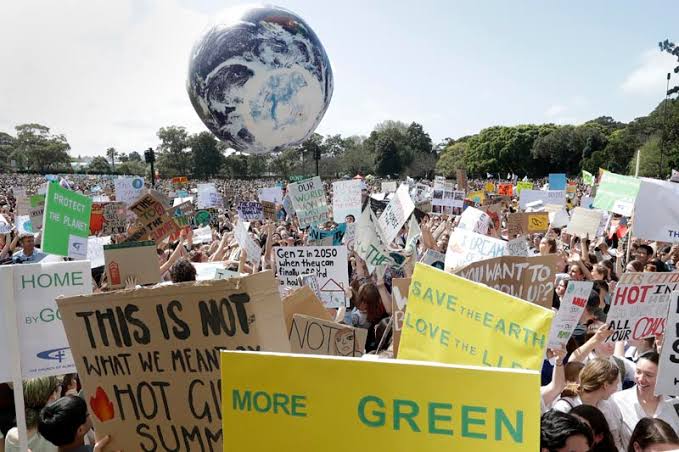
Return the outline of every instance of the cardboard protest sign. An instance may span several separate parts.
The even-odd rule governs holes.
[[[596,196],[592,206],[598,209],[607,210],[627,217],[631,216],[632,212],[640,187],[641,180],[634,177],[619,175],[605,170],[602,177],[596,192]]]
[[[607,322],[614,332],[606,341],[639,340],[665,332],[665,323],[672,292],[679,289],[679,273],[658,273],[654,272],[638,273],[632,273],[626,272],[621,275],[611,300],[610,309],[607,315]]]
[[[553,349],[566,348],[566,345],[579,322],[586,305],[593,286],[593,281],[578,281],[570,280],[566,288],[566,292],[561,301],[559,309],[554,318],[549,336],[548,347]]]
[[[423,264],[432,266],[441,270],[444,270],[445,264],[445,254],[439,252],[431,249],[427,249],[427,250],[420,260]]]
[[[392,278],[392,349],[394,358],[398,358],[398,353],[400,345],[400,339],[403,327],[403,323],[406,307],[411,278]]]
[[[348,181],[339,181],[333,183],[333,197],[332,201],[333,209],[333,218],[336,223],[344,223],[347,216],[352,215],[355,221],[360,217],[362,202],[362,188],[363,182],[359,180],[350,180]]]
[[[252,221],[263,220],[264,217],[262,205],[258,202],[241,202],[237,208],[238,215],[241,220],[246,221]]]
[[[170,216],[161,202],[151,193],[147,193],[134,202],[129,208],[137,217],[137,222],[135,226],[135,230],[128,236],[127,241],[132,242],[139,241],[146,238],[150,238],[157,243],[161,242],[165,238],[180,231],[177,224]]]
[[[454,272],[458,275],[472,281],[484,284],[499,291],[547,308],[551,308],[556,270],[556,255],[529,257],[505,256],[485,260],[473,263]]]
[[[537,201],[542,201],[544,205],[550,204],[554,205],[565,206],[566,202],[565,190],[530,190],[526,189],[521,191],[519,201],[519,208],[525,211],[527,204]]]
[[[308,273],[310,274],[300,275],[299,279],[302,286],[306,286],[310,288],[314,293],[317,297],[321,297],[320,289],[320,285],[318,279],[316,275],[312,273]]]
[[[285,297],[282,301],[284,319],[285,319],[286,330],[289,336],[291,331],[293,318],[294,314],[302,314],[324,320],[333,321],[334,319],[318,298],[309,287],[303,286]]]
[[[348,358],[235,352],[222,352],[222,419],[225,438],[229,440],[229,450],[270,451],[305,451],[346,452],[347,441],[329,439],[340,432],[364,450],[436,452],[446,450],[503,452],[540,450],[539,373],[527,371],[458,367],[448,365],[353,359]],[[511,381],[512,391],[507,390],[507,381]]]
[[[548,212],[523,212],[521,213],[510,213],[507,218],[508,234],[512,238],[518,235],[530,234],[548,232],[550,225]]]
[[[91,207],[90,222],[90,235],[96,235],[102,231],[104,222],[103,211],[105,203],[95,203],[93,202]]]
[[[259,198],[260,202],[271,202],[275,204],[282,204],[283,200],[283,196],[281,187],[268,187],[266,188],[262,188],[259,192]]]
[[[669,242],[679,242],[679,206],[677,202],[679,198],[679,184],[651,179],[642,179],[635,205],[633,228],[634,236],[642,239]]]
[[[241,248],[245,250],[247,259],[250,262],[255,266],[258,267],[261,260],[262,251],[260,246],[250,237],[243,222],[239,219],[236,223],[234,232],[236,240]]]
[[[47,253],[79,259],[86,259],[87,253],[87,239],[89,235],[90,215],[92,200],[87,197],[61,187],[57,182],[51,182],[48,187],[46,198],[42,242],[42,250]]]
[[[135,202],[141,195],[144,187],[144,181],[142,177],[119,177],[118,179],[114,179],[116,201],[124,202],[128,206]]]
[[[6,317],[7,304],[12,303],[17,327],[21,374],[23,378],[32,378],[76,372],[74,362],[61,321],[61,316],[54,299],[61,295],[71,296],[90,293],[92,289],[90,266],[86,261],[0,266],[0,298],[2,302],[0,317]],[[3,361],[3,370],[9,371],[14,362],[9,360]],[[3,341],[2,353],[7,353],[8,342]],[[6,375],[1,381],[8,381]],[[1,329],[6,330],[4,322]]]
[[[567,182],[566,173],[550,173],[548,176],[549,190],[565,190]]]
[[[124,287],[128,277],[134,277],[139,285],[149,284],[154,284],[160,282],[160,270],[157,252],[155,242],[151,241],[144,241],[142,242],[128,242],[117,244],[104,245],[104,257],[106,274],[109,287],[114,289]]]
[[[299,276],[310,273],[316,274],[320,288],[321,300],[326,308],[337,308],[346,305],[346,296],[345,291],[349,286],[347,261],[347,250],[345,246],[316,246],[312,247],[279,247],[275,249],[277,274],[282,286],[301,287]]]
[[[524,236],[520,236],[507,242],[506,255],[509,256],[519,256],[524,257],[529,256],[529,244],[527,238]]]
[[[299,221],[300,227],[304,228],[310,225],[327,222],[328,218],[328,211],[324,187],[319,176],[297,183],[292,183],[288,185],[288,192]]]
[[[225,207],[221,196],[217,190],[214,183],[204,183],[202,184],[197,184],[197,206],[199,209],[206,208],[218,208]]]
[[[264,219],[275,221],[276,219],[276,210],[275,203],[267,201],[261,201]]]
[[[190,202],[185,202],[173,207],[171,211],[171,216],[179,228],[190,227],[192,223],[192,219],[194,215],[195,211],[193,204]]]
[[[418,263],[412,278],[399,350],[399,358],[424,361],[510,368],[524,368],[537,370],[541,368],[551,322],[554,315],[551,310],[511,296],[487,287]]]
[[[446,271],[453,271],[468,264],[485,259],[501,256],[505,254],[507,242],[503,240],[493,238],[476,233],[455,228],[452,232],[449,239],[446,255],[445,266]]]
[[[111,237],[109,236],[95,237],[93,236],[88,238],[87,259],[90,263],[91,268],[95,268],[100,267],[105,265],[104,251],[103,246],[111,243]]]
[[[272,272],[264,272],[243,278],[182,284],[61,299],[57,301],[74,358],[97,432],[111,437],[110,450],[161,450],[171,443],[176,451],[223,450],[224,437],[221,430],[219,384],[219,349],[289,351],[289,344],[284,326],[281,305]]]
[[[498,184],[498,193],[499,195],[508,196],[513,196],[513,184],[509,183],[500,183],[502,184]]]
[[[571,215],[570,221],[567,227],[568,234],[581,237],[585,237],[587,234],[591,238],[595,238],[604,212],[602,210],[594,209],[585,209],[581,207],[575,207]]]
[[[679,292],[672,292],[668,313],[666,320],[666,331],[659,361],[658,373],[655,391],[655,395],[672,396],[679,396]]]
[[[397,191],[397,185],[398,185],[396,181],[383,181],[381,184],[381,191],[384,193],[393,193]],[[356,181],[360,183],[362,182],[360,181]]]
[[[292,353],[335,356],[359,357],[364,354],[368,330],[361,328],[356,328],[330,321],[319,319],[301,314],[294,314],[289,336],[290,344]]]
[[[466,191],[468,183],[467,182],[466,171],[462,169],[456,169],[456,174],[457,188],[460,190]]]
[[[491,220],[488,214],[480,210],[473,207],[468,207],[462,214],[457,228],[486,235],[491,224]]]
[[[102,213],[103,219],[103,223],[101,231],[105,235],[122,234],[126,232],[127,220],[127,216],[126,205],[121,202],[111,202],[103,205]]]
[[[389,245],[396,237],[407,220],[414,210],[414,204],[409,194],[408,186],[403,184],[398,189],[378,220],[379,229],[378,230],[385,244]]]

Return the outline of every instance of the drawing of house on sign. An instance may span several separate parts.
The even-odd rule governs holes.
[[[321,299],[324,304],[327,308],[336,308],[341,306],[345,306],[345,292],[343,287],[333,279],[330,277],[320,289]]]

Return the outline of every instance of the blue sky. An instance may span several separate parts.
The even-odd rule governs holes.
[[[293,0],[276,3],[300,14],[315,30],[330,57],[335,75],[335,89],[331,105],[318,131],[322,133],[368,134],[375,124],[386,119],[421,122],[435,141],[474,133],[490,125],[549,122],[578,123],[606,114],[624,122],[648,113],[662,99],[666,72],[673,66],[673,57],[659,53],[657,41],[667,38],[679,40],[676,18],[679,14],[679,1],[582,1],[352,1]],[[186,125],[193,133],[204,129],[189,103],[183,86],[188,50],[200,32],[223,8],[240,3],[209,0],[123,0],[115,2],[65,0],[56,6],[47,1],[8,2],[0,11],[0,61],[18,61],[11,69],[0,74],[0,130],[9,131],[19,122],[40,121],[67,135],[75,154],[101,154],[109,145],[125,152],[158,144],[154,134],[161,125]],[[32,36],[20,40],[27,19],[35,26]]]

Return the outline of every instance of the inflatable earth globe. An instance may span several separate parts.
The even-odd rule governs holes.
[[[301,17],[285,9],[273,6],[249,6],[230,10],[224,16],[225,20],[211,27],[195,44],[190,57],[187,88],[190,99],[200,118],[215,135],[236,150],[253,154],[270,152],[301,143],[313,133],[327,109],[333,92],[333,74],[327,54],[315,33]]]

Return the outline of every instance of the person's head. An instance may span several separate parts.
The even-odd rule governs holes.
[[[640,244],[636,249],[635,254],[635,258],[645,265],[647,261],[653,257],[654,252],[651,246],[644,244]]]
[[[639,358],[636,364],[635,375],[635,379],[637,390],[645,394],[654,395],[658,369],[659,356],[657,352],[653,351],[649,351],[642,354]]]
[[[609,292],[609,287],[608,283],[604,280],[595,280],[593,283],[592,292],[598,294],[599,302],[599,307],[604,309],[606,302],[606,298]]]
[[[350,214],[345,217],[345,222],[348,224],[354,223],[355,221],[355,216]]]
[[[575,264],[571,264],[569,267],[569,271],[568,273],[571,279],[575,281],[583,281],[584,279],[584,275],[579,265]]]
[[[541,423],[540,447],[541,452],[588,452],[593,442],[593,437],[590,428],[573,415],[554,410],[542,414]]]
[[[555,239],[545,236],[540,240],[539,245],[539,249],[540,255],[556,254],[557,250],[557,243]]]
[[[172,282],[175,283],[190,281],[196,281],[196,270],[192,263],[188,259],[184,258],[180,258],[178,261],[173,264],[170,270],[170,274]]]
[[[650,452],[673,451],[679,450],[679,437],[672,427],[666,422],[661,419],[644,417],[638,422],[630,438],[628,448],[628,452]]]
[[[33,428],[37,427],[41,410],[49,403],[57,399],[60,395],[61,386],[57,377],[52,376],[50,377],[42,377],[24,380],[23,387],[24,400],[27,428]]]
[[[580,383],[578,389],[579,394],[595,394],[602,400],[608,399],[617,389],[617,385],[619,378],[619,368],[608,359],[596,358],[587,363],[580,373]]]
[[[602,412],[594,406],[582,404],[573,408],[570,413],[589,426],[592,432],[593,438],[593,446],[596,446],[596,450],[607,451],[616,451],[615,442],[607,421]]]
[[[81,398],[77,396],[69,395],[61,398],[45,407],[40,414],[40,418],[38,430],[43,437],[56,446],[60,447],[72,445],[76,445],[82,442],[84,437],[92,427],[87,408],[86,402]]]
[[[564,277],[559,280],[555,289],[557,294],[559,297],[563,297],[564,295],[570,279],[569,277]]]
[[[367,315],[367,320],[371,323],[376,323],[380,320],[384,313],[384,309],[379,291],[376,285],[372,281],[368,281],[361,285],[358,291],[356,305],[359,310]]]
[[[24,233],[19,236],[19,242],[23,250],[24,254],[31,254],[35,247],[34,235],[30,234]]]
[[[577,386],[580,382],[580,373],[584,367],[584,363],[577,361],[570,361],[564,365],[564,371],[566,383],[573,383]]]
[[[593,266],[593,268],[591,273],[592,275],[592,279],[594,280],[598,280],[607,281],[609,278],[609,272],[608,267],[602,264],[598,263]]]

